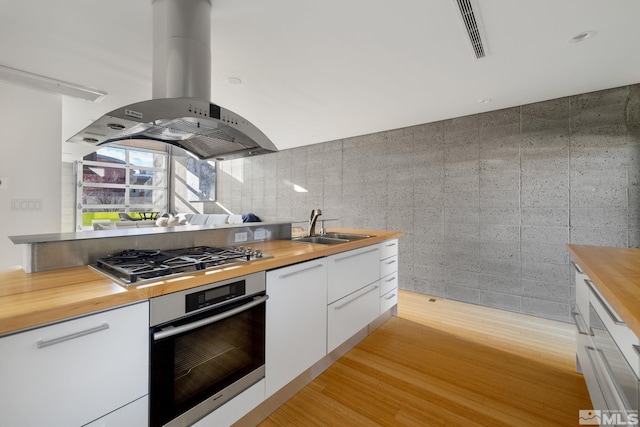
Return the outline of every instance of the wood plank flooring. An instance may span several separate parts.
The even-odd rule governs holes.
[[[578,410],[592,408],[582,375],[575,373],[575,341],[573,325],[452,301],[439,299],[400,290],[398,316],[391,319],[370,335],[260,424],[261,427],[286,426],[578,426]]]

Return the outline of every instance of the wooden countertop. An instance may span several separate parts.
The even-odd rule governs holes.
[[[567,245],[572,256],[581,268],[590,278],[602,294],[635,334],[640,338],[640,249],[628,248],[620,248],[578,245]]]
[[[274,257],[236,266],[199,272],[136,286],[124,287],[86,266],[27,274],[22,269],[0,274],[0,335],[102,310],[129,303],[146,300],[150,298],[255,272],[268,270],[379,243],[384,241],[401,237],[403,233],[394,231],[339,229],[330,229],[332,231],[368,234],[374,237],[331,246],[279,240],[250,244],[251,248],[258,249]]]

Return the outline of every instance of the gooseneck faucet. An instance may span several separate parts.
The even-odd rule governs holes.
[[[309,236],[312,237],[316,236],[316,234],[315,229],[317,220],[320,215],[322,215],[322,211],[319,209],[312,209],[311,214],[309,222]]]

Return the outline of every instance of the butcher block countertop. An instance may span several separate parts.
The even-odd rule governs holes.
[[[201,271],[136,286],[124,287],[86,266],[27,274],[22,270],[0,273],[0,335],[9,333],[134,302],[143,301],[153,297],[252,273],[277,268],[366,246],[401,237],[403,233],[395,231],[340,229],[332,229],[332,231],[373,235],[373,237],[335,245],[324,245],[295,242],[288,240],[276,240],[247,244],[255,249],[259,249],[274,257],[225,268]]]
[[[573,258],[594,283],[598,289],[634,333],[640,338],[640,249],[591,246],[579,245],[567,245]]]

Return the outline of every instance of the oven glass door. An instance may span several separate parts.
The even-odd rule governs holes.
[[[150,364],[150,426],[161,426],[204,401],[214,396],[229,386],[252,372],[264,367],[265,357],[265,302],[218,321],[161,339],[153,338],[156,332],[165,333],[184,325],[189,325],[195,322],[206,323],[208,318],[222,315],[255,300],[251,297],[222,306],[167,324],[160,325],[151,329],[150,340],[151,347]]]

